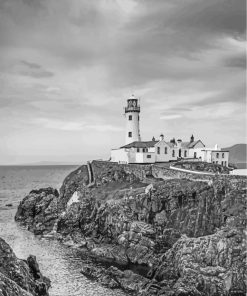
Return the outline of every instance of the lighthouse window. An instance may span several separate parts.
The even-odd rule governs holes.
[[[128,137],[132,137],[132,132],[129,132],[128,135]]]
[[[129,115],[129,120],[132,120],[132,115]]]

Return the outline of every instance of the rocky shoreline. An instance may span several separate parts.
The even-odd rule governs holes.
[[[3,296],[49,296],[48,290],[51,284],[49,279],[41,274],[35,255],[31,255],[25,260],[18,259],[11,248],[4,240],[0,238],[0,295]]]
[[[53,237],[67,244],[86,250],[89,255],[102,262],[107,262],[109,267],[90,265],[84,267],[82,273],[110,288],[121,288],[129,292],[140,295],[246,295],[245,277],[246,273],[246,215],[246,178],[220,175],[202,177],[177,173],[161,168],[152,168],[151,166],[123,165],[100,161],[94,161],[80,167],[66,177],[59,192],[51,187],[31,191],[20,204],[15,217],[16,221],[20,223],[36,234]]]

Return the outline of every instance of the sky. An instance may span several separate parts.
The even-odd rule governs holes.
[[[141,107],[140,124],[142,140],[151,140],[154,135],[157,139],[162,132],[167,142],[173,137],[188,141],[191,135],[203,141],[206,146],[213,147],[216,143],[221,147],[227,147],[237,143],[246,143],[246,62],[245,49],[246,43],[245,0],[54,0],[0,0],[0,164],[15,164],[48,161],[64,163],[80,163],[94,159],[109,159],[110,149],[122,146],[125,140],[125,118],[122,113],[127,99],[133,94],[140,99]]]

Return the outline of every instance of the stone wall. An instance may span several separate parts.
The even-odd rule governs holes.
[[[212,179],[212,177],[213,176],[209,175],[194,173],[190,173],[182,171],[175,170],[168,168],[163,167],[155,165],[153,165],[152,168],[152,175],[156,178],[168,179],[179,178],[184,178],[192,180],[203,180],[208,181]]]
[[[186,169],[188,170],[205,172],[218,173],[218,172],[220,173],[229,174],[229,168],[221,165],[212,163],[197,161],[198,162],[192,161],[187,161],[183,160],[185,161],[180,161],[175,163],[174,166],[178,168]]]

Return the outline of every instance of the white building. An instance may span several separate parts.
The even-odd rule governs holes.
[[[219,164],[223,166],[228,166],[229,162],[229,151],[225,150],[220,150],[216,144],[215,148],[206,148],[203,150],[202,151],[204,154],[204,161],[212,163]]]
[[[195,141],[193,135],[191,136],[190,141],[184,142],[180,139],[177,140],[173,139],[169,141],[165,141],[163,136],[161,133],[159,140],[152,139],[152,141],[141,141],[139,123],[140,107],[136,98],[133,96],[127,100],[127,107],[125,107],[126,125],[126,132],[125,145],[117,149],[111,149],[111,161],[121,163],[154,163],[175,161],[183,159],[190,159],[204,161],[228,166],[229,152],[227,151],[222,151],[216,147],[214,149],[206,148],[202,141],[200,140]]]

